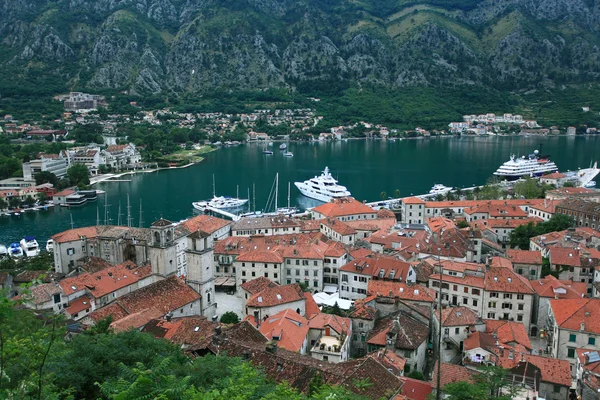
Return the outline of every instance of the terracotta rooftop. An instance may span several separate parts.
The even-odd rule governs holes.
[[[232,231],[261,229],[288,228],[300,227],[299,223],[293,219],[286,216],[280,215],[280,216],[261,218],[244,217],[239,220],[232,223],[231,228]]]
[[[82,296],[70,302],[69,306],[64,309],[68,313],[72,316],[84,310],[90,309],[90,311],[92,307],[91,304],[91,300],[90,298],[86,296]]]
[[[513,264],[517,264],[542,265],[542,257],[541,252],[537,251],[524,250],[508,249],[506,251],[506,258],[513,262]]]
[[[328,218],[320,220],[321,224],[328,227],[332,230],[338,233],[343,236],[348,235],[353,235],[357,233],[356,230],[346,223],[339,220],[335,218]]]
[[[492,351],[495,347],[495,340],[492,335],[488,334],[484,332],[476,331],[471,334],[464,340],[463,344],[464,350],[471,350],[481,348],[488,351]]]
[[[273,250],[269,251],[257,250],[251,250],[241,254],[236,258],[236,261],[243,262],[247,262],[272,263],[281,264],[284,260],[282,256],[277,251]]]
[[[188,219],[181,223],[181,226],[191,233],[192,232],[201,231],[210,234],[212,234],[216,232],[220,229],[232,223],[232,222],[227,220],[203,214],[204,215],[199,215],[192,218]]]
[[[110,327],[116,332],[126,331],[132,329],[138,329],[144,326],[152,320],[160,317],[165,314],[156,308],[147,308],[135,313],[129,314],[119,304],[115,304],[115,308],[110,305],[105,307],[101,310],[107,309],[105,312],[105,316],[99,319],[104,319],[110,314],[115,322],[111,323]],[[112,311],[107,311],[112,309]]]
[[[369,214],[376,214],[375,210],[369,206],[350,197],[335,200],[318,206],[313,208],[312,211],[323,215],[327,217],[335,218],[348,215]]]
[[[429,382],[423,381],[411,378],[405,377],[400,378],[405,383],[402,387],[401,394],[405,396],[409,400],[427,400],[429,395],[433,392],[432,384]]]
[[[440,367],[440,385],[443,389],[443,387],[450,383],[463,382],[468,382],[473,383],[473,376],[478,373],[463,366],[452,364],[442,363]],[[433,377],[433,384],[437,383],[437,373],[438,363],[437,360],[432,371]]]
[[[399,376],[403,374],[406,363],[406,359],[398,355],[393,351],[383,348],[368,354],[364,357],[371,357],[375,359],[396,375]]]
[[[417,197],[410,197],[402,199],[402,203],[407,205],[424,204],[425,204],[425,201]]]
[[[304,295],[306,300],[305,305],[305,316],[309,319],[318,314],[321,312],[319,307],[315,301],[311,293],[307,291]]]
[[[367,294],[380,297],[390,297],[397,299],[409,301],[433,303],[435,300],[435,293],[433,290],[419,284],[413,284],[409,285],[405,283],[401,282],[384,281],[372,279],[368,282]]]
[[[481,323],[481,321],[476,313],[467,307],[461,306],[456,307],[452,307],[446,308],[442,310],[442,325],[447,327],[454,326],[469,326]],[[436,311],[436,315],[440,315],[438,311]]]
[[[409,350],[415,350],[426,340],[429,334],[429,329],[426,325],[406,314],[401,312],[389,316],[376,322],[374,329],[369,334],[367,338],[367,343],[370,344],[385,347],[387,344],[387,339],[388,335],[395,335],[396,339],[394,345],[396,349]],[[395,323],[396,318],[399,323]]]
[[[279,286],[278,284],[265,277],[261,277],[245,282],[239,286],[251,295],[255,294],[269,287]]]
[[[525,356],[526,362],[530,363],[540,369],[541,375],[541,381],[569,387],[572,385],[570,364],[569,361],[553,358],[527,354]]]
[[[489,291],[514,293],[523,294],[533,294],[534,292],[529,281],[509,268],[501,267],[490,267],[485,273],[485,290]]]
[[[308,321],[308,325],[310,329],[325,330],[326,327],[329,327],[333,330],[339,335],[345,334],[348,335],[351,330],[351,319],[330,314],[320,313],[311,317]]]
[[[502,343],[510,344],[515,343],[519,344],[530,350],[532,349],[532,346],[525,328],[523,324],[518,322],[484,319],[483,321],[486,325],[486,333],[493,335],[495,334],[498,340]]]
[[[251,307],[271,307],[276,305],[285,304],[297,301],[305,301],[304,295],[298,284],[292,284],[288,285],[278,286],[272,287],[268,287],[259,292],[256,293],[248,299],[247,305]]]
[[[549,253],[550,263],[554,265],[561,265],[573,267],[581,267],[580,253],[578,249],[567,248],[559,247],[551,247]]]
[[[584,282],[575,282],[568,280],[558,280],[555,276],[549,275],[542,279],[530,281],[533,289],[540,297],[551,298],[567,299],[579,299],[583,297],[587,294],[587,284]]]
[[[109,307],[115,307],[115,303],[125,310],[125,315],[136,313],[147,309],[154,308],[161,312],[164,315],[200,299],[202,297],[178,277],[173,276],[166,279],[156,282],[120,297],[114,302],[91,313],[89,317],[96,322],[112,314],[114,309],[105,310]],[[118,315],[113,315],[113,321],[117,321],[124,316]]]
[[[355,300],[353,310],[349,316],[354,319],[375,320],[378,311],[374,307],[374,300],[378,297],[373,295],[367,297],[363,299]]]
[[[556,323],[561,329],[568,329],[568,330],[589,332],[599,334],[600,332],[600,299],[592,298],[583,298],[579,299],[566,299],[550,300],[550,306],[553,312]]]
[[[276,314],[271,316],[260,324],[259,330],[267,339],[275,341],[278,347],[291,351],[297,352],[301,351],[309,331],[308,321],[303,317],[291,309],[285,309]]]

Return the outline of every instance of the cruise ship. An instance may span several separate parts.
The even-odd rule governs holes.
[[[538,150],[535,150],[534,153],[527,156],[523,156],[519,158],[514,155],[511,155],[510,160],[501,165],[495,173],[493,174],[503,179],[510,180],[516,180],[522,177],[526,177],[541,176],[541,175],[558,171],[558,169],[555,163],[549,160],[548,156],[541,156]]]
[[[302,182],[294,182],[295,185],[304,196],[324,202],[328,202],[332,199],[347,197],[351,196],[351,194],[346,187],[337,184],[337,180],[333,178],[327,166],[321,175]]]

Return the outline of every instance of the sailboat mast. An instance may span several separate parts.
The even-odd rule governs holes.
[[[70,214],[70,221],[71,229],[74,229],[74,224],[72,214]]]
[[[130,227],[132,226],[132,221],[131,210],[129,194],[127,194],[127,226]]]
[[[239,199],[239,185],[236,185],[236,199]]]
[[[256,206],[255,189],[255,184],[253,183],[253,212],[257,211],[256,210]]]
[[[278,205],[278,172],[276,175],[275,198],[275,212],[277,211]]]
[[[289,210],[290,208],[290,190],[291,186],[289,181],[288,183],[288,194],[287,201],[288,199],[287,206]]]
[[[213,197],[216,197],[216,192],[215,177],[213,173],[213,175]]]
[[[142,228],[143,226],[143,218],[142,203],[142,199],[140,199],[139,216],[139,227]]]

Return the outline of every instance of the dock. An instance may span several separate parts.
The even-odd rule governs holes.
[[[597,161],[592,167],[585,169],[579,170],[577,174],[577,175],[579,182],[579,186],[581,187],[585,187],[589,183],[600,173],[600,169],[597,168]]]
[[[222,209],[215,208],[210,206],[205,206],[205,210],[211,211],[213,213],[221,215],[230,219],[234,221],[238,221],[242,218],[241,217],[235,214],[229,212]]]

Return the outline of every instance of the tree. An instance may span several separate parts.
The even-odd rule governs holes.
[[[46,183],[50,183],[53,185],[57,185],[55,184],[59,181],[58,180],[57,176],[53,173],[49,171],[39,171],[35,176],[36,185],[40,185]]]
[[[28,207],[32,207],[35,203],[35,199],[30,195],[28,195],[24,201],[24,204]]]
[[[563,187],[569,188],[570,187],[575,187],[575,184],[572,182],[565,182],[563,185]]]
[[[221,317],[220,322],[227,324],[235,324],[239,322],[239,318],[237,314],[233,311],[229,311],[224,313]]]
[[[21,205],[21,201],[18,197],[14,196],[14,197],[9,198],[9,206],[12,208],[17,208]]]
[[[304,282],[299,282],[298,284],[303,292],[308,292],[310,291],[309,286],[307,281],[302,281]]]
[[[386,200],[387,198],[387,193],[384,191],[383,190],[380,194],[380,196],[382,200]]]
[[[515,183],[513,189],[516,196],[521,197],[529,199],[541,198],[544,191],[538,184],[536,180],[528,178],[523,181]]]
[[[0,210],[3,210],[8,208],[8,203],[2,198],[0,198]]]
[[[552,232],[562,231],[574,225],[574,220],[569,216],[562,214],[556,214],[549,220],[535,225],[531,222],[525,225],[520,225],[513,230],[509,236],[509,244],[511,248],[517,247],[523,250],[529,250],[529,241],[532,237]]]
[[[411,378],[424,381],[425,379],[425,377],[423,373],[415,370],[416,371],[412,371],[407,375],[410,379]]]
[[[89,171],[87,167],[83,164],[75,164],[68,168],[67,172],[67,176],[70,180],[71,184],[81,188],[86,187],[90,184],[89,175]]]
[[[468,228],[470,226],[468,222],[465,220],[461,220],[456,224],[459,229]]]
[[[401,194],[400,190],[398,189],[397,188],[394,192],[394,197],[396,198],[400,198]]]

